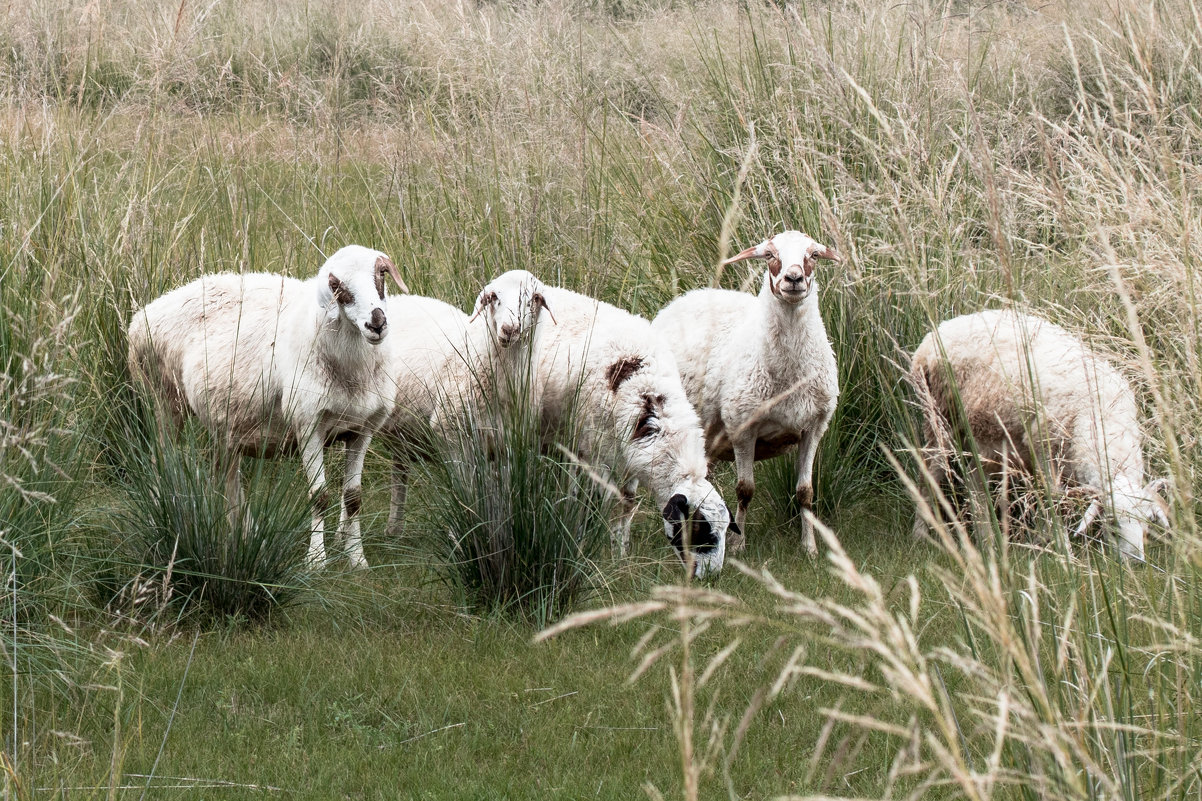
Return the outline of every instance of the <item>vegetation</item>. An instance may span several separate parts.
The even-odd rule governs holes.
[[[1024,3],[827,1],[532,3],[153,3],[44,0],[0,9],[0,556],[5,797],[243,796],[486,797],[765,797],[770,795],[1195,798],[1201,781],[1198,479],[1202,384],[1197,267],[1202,231],[1202,15],[1193,0]],[[206,562],[231,541],[211,496],[215,466],[193,436],[175,440],[176,463],[137,449],[122,331],[135,307],[202,272],[257,269],[311,276],[324,254],[353,241],[390,252],[412,290],[466,306],[485,278],[515,267],[646,314],[694,285],[757,288],[754,269],[718,269],[722,256],[788,226],[807,231],[846,257],[820,275],[822,307],[840,364],[843,398],[819,456],[816,488],[830,562],[799,559],[791,508],[758,503],[750,520],[746,566],[707,586],[687,585],[649,502],[636,520],[634,557],[584,554],[595,611],[570,623],[616,619],[620,627],[577,626],[535,645],[529,627],[437,580],[451,501],[488,500],[469,471],[449,493],[435,465],[411,489],[414,529],[400,543],[383,536],[387,459],[369,458],[364,506],[370,573],[288,573],[291,548],[304,552],[298,462],[250,463],[253,549],[272,531],[276,566],[265,570],[243,550]],[[911,543],[914,419],[899,366],[935,320],[1007,303],[1034,310],[1083,335],[1133,378],[1146,414],[1151,471],[1172,477],[1172,537],[1153,543],[1143,570],[1057,537],[1013,542],[1005,516],[969,530],[943,526],[934,543]],[[523,450],[542,495],[528,499],[540,527],[552,517],[554,493],[590,493],[576,474]],[[222,588],[223,597],[261,599],[188,616],[174,603]],[[762,465],[758,498],[790,496],[787,467]],[[198,544],[193,567],[181,564],[173,535],[192,531]],[[526,613],[539,625],[565,610],[567,600]],[[1064,524],[1053,508],[1033,520],[1055,531]],[[602,512],[587,505],[578,524],[593,528]]]
[[[571,413],[556,438],[559,450],[547,449],[538,411],[531,407],[531,368],[527,363],[483,393],[482,409],[466,404],[467,419],[452,427],[446,442],[432,443],[433,457],[424,463],[430,499],[421,529],[429,538],[426,549],[440,558],[443,576],[471,608],[480,613],[515,612],[542,627],[559,618],[599,581],[597,560],[609,549],[610,521],[616,511],[616,488],[590,464],[576,457],[584,435],[578,414]],[[615,454],[589,453],[589,460],[613,466]]]

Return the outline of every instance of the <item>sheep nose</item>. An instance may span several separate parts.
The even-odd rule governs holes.
[[[800,266],[801,265],[792,265],[784,271],[783,275],[786,280],[792,283],[797,284],[801,283],[804,278],[804,274]]]
[[[386,317],[383,311],[379,309],[373,309],[370,322],[365,323],[365,328],[378,336],[380,336],[387,325]]]
[[[511,340],[517,336],[518,330],[516,325],[511,323],[505,323],[500,328],[500,339],[503,341],[507,341]]]

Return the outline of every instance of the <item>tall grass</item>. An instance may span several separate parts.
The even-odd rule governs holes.
[[[147,621],[169,622],[188,615],[210,620],[244,619],[258,621],[296,601],[306,584],[305,551],[311,524],[307,487],[302,477],[275,469],[263,460],[254,460],[246,474],[245,505],[232,513],[223,486],[228,460],[241,458],[215,450],[202,433],[189,426],[181,431],[168,431],[151,419],[142,429],[152,435],[132,438],[125,444],[123,491],[109,520],[117,558],[110,561],[108,581],[117,594],[108,604],[116,612]]]
[[[81,605],[95,564],[73,556],[103,549],[113,512],[141,480],[139,515],[185,515],[160,527],[199,532],[216,519],[206,465],[184,445],[171,475],[129,474],[112,408],[129,401],[122,336],[131,309],[205,271],[264,270],[311,276],[324,253],[353,240],[391,252],[413,290],[465,305],[485,278],[515,266],[648,315],[680,291],[709,284],[755,289],[753,274],[715,268],[723,254],[796,226],[847,256],[819,276],[821,306],[839,360],[842,400],[817,461],[818,516],[828,520],[872,494],[910,503],[890,456],[906,461],[914,424],[899,366],[934,321],[983,307],[1018,303],[1083,334],[1134,378],[1147,419],[1150,467],[1173,478],[1174,540],[1150,550],[1159,571],[1128,572],[1088,551],[1032,560],[1002,537],[933,548],[947,597],[882,592],[869,566],[838,561],[837,572],[863,599],[840,608],[761,579],[783,606],[768,624],[864,659],[864,674],[837,679],[884,710],[874,736],[896,738],[895,796],[931,784],[959,794],[1182,795],[1190,791],[1198,610],[1196,518],[1202,386],[1197,289],[1202,18],[1193,0],[1024,4],[946,2],[513,4],[157,3],[41,1],[0,11],[0,353],[4,431],[0,529],[21,532],[18,595],[9,597],[25,635],[57,636],[47,614],[66,608],[93,622],[106,619]],[[593,515],[557,522],[555,497],[591,498],[576,469],[515,441],[511,456],[491,461],[475,451],[441,464],[459,496],[457,531],[486,531],[483,520],[536,519],[537,532],[591,530]],[[291,527],[287,494],[300,465],[284,461],[247,494],[281,506],[280,534]],[[955,642],[924,642],[923,618],[949,606],[965,621]],[[763,496],[788,497],[793,480],[786,463],[760,466]],[[873,724],[832,710],[825,744],[836,743]],[[794,510],[766,503],[753,508],[752,526],[786,528]],[[820,678],[821,663],[800,663],[766,694]],[[678,610],[704,607],[696,588],[670,597]],[[190,505],[152,504],[162,488],[188,497]],[[803,786],[836,793],[815,767]],[[441,521],[426,540],[450,545]],[[841,541],[853,556],[870,542]],[[418,506],[452,497],[428,491]],[[880,538],[905,536],[883,523]]]
[[[434,444],[433,458],[425,463],[429,490],[433,499],[426,508],[425,529],[442,564],[441,572],[472,609],[482,613],[505,613],[524,618],[542,628],[584,601],[602,580],[601,559],[608,551],[617,494],[600,465],[618,466],[611,454],[594,452],[588,456],[596,465],[585,464],[576,458],[585,435],[577,412],[566,413],[561,431],[553,437],[543,430],[539,407],[524,401],[531,396],[529,368],[502,377],[480,406],[465,404],[464,415],[444,442]]]

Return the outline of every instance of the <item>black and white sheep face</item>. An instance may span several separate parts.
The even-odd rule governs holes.
[[[331,321],[341,319],[353,326],[370,344],[377,345],[387,336],[387,303],[386,280],[390,275],[404,293],[409,292],[396,267],[385,253],[355,245],[342,248],[327,260],[319,274],[319,300]]]
[[[723,567],[726,547],[727,532],[732,529],[738,534],[738,529],[732,521],[729,509],[709,482],[703,479],[680,485],[675,489],[663,511],[666,536],[686,564],[692,564],[693,574],[697,579],[718,575]]]
[[[487,321],[491,335],[501,348],[507,348],[521,340],[535,329],[544,310],[555,321],[543,292],[544,286],[537,277],[525,270],[514,270],[505,273],[489,282],[478,296],[471,320],[481,317]]]
[[[765,279],[773,295],[789,305],[798,304],[806,300],[814,290],[817,259],[839,261],[840,257],[834,250],[822,245],[803,233],[796,231],[785,231],[728,259],[724,263],[729,264],[753,258],[761,258],[767,261]]]

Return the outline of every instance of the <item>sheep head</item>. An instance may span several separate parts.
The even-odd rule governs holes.
[[[545,286],[537,277],[525,270],[511,270],[489,282],[478,296],[473,314],[469,322],[483,316],[495,341],[503,348],[507,348],[519,341],[537,326],[541,313],[545,311],[552,321],[556,322],[544,294]]]
[[[731,264],[753,258],[765,259],[767,263],[765,279],[773,295],[785,303],[792,305],[801,303],[813,293],[817,259],[842,261],[836,251],[817,242],[805,234],[797,231],[786,231],[772,237],[725,260],[722,264]]]
[[[715,489],[705,478],[706,466],[702,433],[696,412],[688,402],[673,363],[666,367],[663,361],[634,352],[613,359],[603,371],[617,430],[625,436],[620,448],[626,469],[641,481],[645,482],[664,506],[665,535],[697,578],[720,573],[724,561],[726,533],[732,527],[730,511]]]
[[[1168,479],[1158,478],[1142,488],[1118,477],[1115,482],[1113,501],[1114,522],[1117,528],[1117,549],[1124,558],[1144,562],[1144,548],[1148,527],[1153,524],[1168,528],[1169,524],[1165,502],[1160,494],[1168,486]],[[1076,536],[1083,536],[1091,525],[1101,516],[1104,510],[1102,494],[1097,492],[1074,532]]]
[[[318,274],[319,304],[326,310],[329,321],[344,320],[354,327],[370,344],[377,345],[387,336],[387,306],[386,277],[391,276],[403,292],[407,293],[408,289],[391,259],[385,253],[356,245],[349,245],[340,249],[325,262]]]
[[[729,509],[707,480],[701,479],[682,484],[676,488],[664,508],[665,534],[687,566],[691,566],[695,578],[702,578],[718,575],[723,567],[728,530],[739,534],[738,526],[732,522]]]
[[[1168,529],[1169,524],[1164,501],[1159,493],[1167,487],[1168,481],[1162,478],[1153,481],[1143,487],[1136,486],[1124,487],[1122,480],[1117,480],[1114,495],[1114,512],[1117,525],[1117,546],[1123,556],[1140,562],[1144,561],[1144,544],[1149,525],[1157,524]]]

